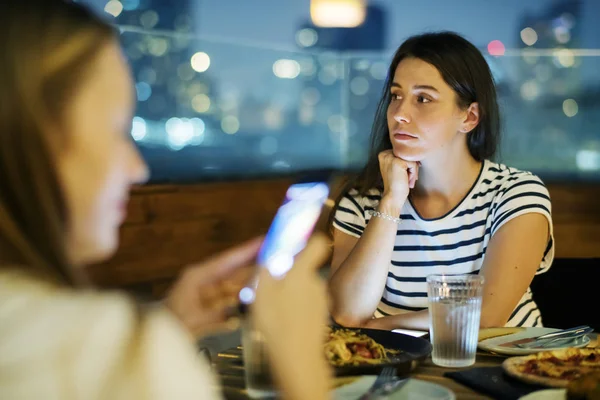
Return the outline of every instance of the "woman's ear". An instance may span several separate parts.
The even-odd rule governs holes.
[[[475,103],[471,103],[467,109],[466,116],[462,123],[460,128],[460,132],[466,133],[470,132],[477,127],[480,120],[480,116],[479,107],[478,103],[474,102]]]

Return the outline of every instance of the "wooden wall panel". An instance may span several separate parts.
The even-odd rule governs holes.
[[[121,245],[116,255],[110,262],[90,267],[89,271],[95,282],[104,287],[119,287],[153,285],[162,287],[175,276],[182,266],[196,261],[265,232],[291,180],[287,179],[276,179],[247,182],[211,183],[192,185],[166,185],[141,187],[134,190],[130,201],[128,217],[121,231]],[[553,204],[554,229],[557,246],[557,257],[600,257],[600,186],[551,185],[549,188]]]
[[[549,189],[553,207],[553,218],[555,222],[560,223],[588,222],[600,224],[600,185],[581,186],[575,185],[549,185]]]
[[[121,245],[115,256],[107,263],[92,266],[88,269],[94,281],[101,286],[126,286],[172,278],[182,266],[199,261],[210,255],[261,234],[266,231],[290,181],[282,178],[281,180],[193,185],[142,187],[134,190],[131,197],[128,216],[121,230]]]
[[[600,185],[581,186],[577,185],[548,185],[552,201],[553,211],[554,233],[556,241],[556,256],[562,258],[585,258],[600,257]]]

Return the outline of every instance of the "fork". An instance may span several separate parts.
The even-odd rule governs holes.
[[[371,386],[358,400],[366,400],[373,399],[377,391],[384,386],[392,382],[397,379],[396,374],[395,368],[391,367],[384,367],[383,369],[375,381]]]
[[[548,348],[553,346],[557,346],[558,344],[562,343],[562,345],[569,343],[572,345],[576,345],[582,342],[587,335],[588,334],[584,334],[570,338],[556,338],[549,341],[545,343],[540,344],[539,347],[542,348]]]
[[[537,348],[547,348],[554,345],[558,342],[563,342],[579,340],[581,338],[594,331],[592,327],[586,326],[580,326],[582,327],[573,328],[564,332],[556,332],[553,334],[548,334],[556,337],[544,337],[549,335],[544,335],[533,342],[522,344],[515,345],[520,348],[526,349]],[[570,331],[574,331],[573,333],[569,334],[566,333]]]

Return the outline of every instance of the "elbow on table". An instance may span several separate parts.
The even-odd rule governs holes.
[[[342,298],[335,296],[335,291],[330,289],[329,308],[331,318],[338,324],[344,327],[355,328],[359,328],[363,327],[373,318],[373,312],[365,313],[365,310],[355,304],[348,304]]]
[[[343,312],[332,312],[332,317],[335,322],[340,325],[344,327],[353,328],[360,328],[365,326],[371,318],[361,318],[355,314]]]

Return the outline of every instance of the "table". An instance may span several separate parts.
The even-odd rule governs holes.
[[[249,399],[245,393],[244,370],[242,358],[242,348],[239,346],[220,353],[215,361],[216,370],[221,380],[224,395],[227,400],[236,400]],[[440,367],[433,364],[430,357],[417,366],[417,368],[409,375],[414,378],[431,382],[444,386],[450,389],[455,393],[457,400],[484,399],[491,399],[449,378],[444,377],[443,374],[447,372],[454,371],[460,369],[446,368]],[[506,357],[487,353],[478,353],[476,363],[473,367],[488,367],[499,366]]]
[[[220,353],[214,361],[216,370],[221,379],[222,387],[224,395],[227,400],[245,400],[249,399],[245,392],[244,369],[242,357],[242,348],[239,346]],[[443,376],[447,372],[456,371],[461,369],[446,368],[440,367],[432,363],[431,358],[429,357],[417,366],[415,370],[411,372],[410,377],[438,384],[450,389],[455,393],[457,400],[485,399],[492,399],[451,379]],[[484,352],[478,352],[475,364],[468,368],[481,367],[495,367],[500,366],[507,356],[498,355]],[[588,347],[600,347],[598,333],[594,333],[589,335],[592,340]]]

